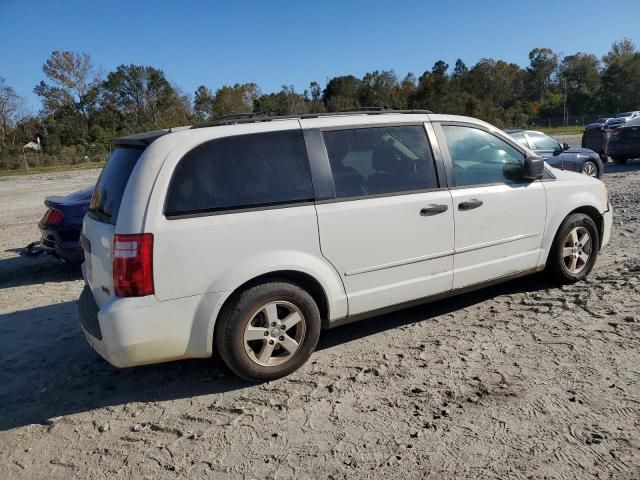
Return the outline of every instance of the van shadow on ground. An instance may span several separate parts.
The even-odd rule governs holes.
[[[80,266],[62,262],[51,256],[44,253],[36,257],[20,256],[16,256],[0,259],[0,289],[30,285],[73,280],[78,280],[82,278]],[[12,249],[8,252],[17,253],[17,249]]]
[[[169,400],[215,394],[245,388],[252,388],[252,384],[240,380],[215,361],[207,359],[191,360],[127,369],[116,369],[98,357],[89,347],[80,331],[76,321],[75,302],[65,302],[8,314],[0,315],[0,338],[4,339],[0,347],[0,431],[45,421],[49,418],[89,411],[100,407],[122,405],[131,402],[145,402]],[[323,332],[316,355],[322,355],[322,350],[364,338],[386,330],[430,319],[502,295],[550,288],[544,277],[537,275],[513,281],[449,299],[376,317]]]

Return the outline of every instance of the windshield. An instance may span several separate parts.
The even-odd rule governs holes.
[[[118,147],[113,152],[102,171],[98,180],[90,203],[89,214],[92,218],[105,223],[116,224],[118,214],[124,191],[132,171],[138,159],[144,150],[143,148]]]
[[[533,150],[548,150],[553,151],[561,148],[559,144],[555,139],[548,136],[538,132],[528,132],[529,139],[530,139],[533,145]]]
[[[616,116],[616,118],[620,118],[632,116],[633,112],[624,112],[626,113],[622,113]]]

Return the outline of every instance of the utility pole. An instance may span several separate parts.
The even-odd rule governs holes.
[[[568,121],[567,102],[567,79],[565,78],[563,79],[564,83],[564,91],[565,95],[564,96],[563,117],[563,123],[565,127],[568,125]]]

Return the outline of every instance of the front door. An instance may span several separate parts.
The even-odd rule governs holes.
[[[357,128],[341,128],[322,132],[330,163],[336,198],[316,203],[322,253],[334,266],[342,277],[348,298],[350,315],[378,309],[450,290],[452,285],[454,229],[451,193],[445,188],[440,188],[432,155],[428,145],[424,124]]]
[[[535,268],[540,254],[546,215],[546,197],[543,184],[539,181],[532,182],[523,180],[520,175],[524,154],[506,141],[490,131],[464,124],[444,124],[436,128],[452,183],[451,191],[454,211],[455,227],[454,288],[460,288]]]

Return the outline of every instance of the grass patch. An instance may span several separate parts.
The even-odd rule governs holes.
[[[73,165],[59,165],[49,166],[29,167],[29,174],[48,173],[92,169],[102,168],[106,162],[92,162],[90,163],[84,163]],[[24,168],[11,170],[0,170],[0,177],[15,176],[27,174]]]
[[[584,127],[580,126],[568,126],[564,127],[555,127],[549,128],[539,127],[533,127],[532,129],[541,131],[548,135],[580,135],[584,132]]]

